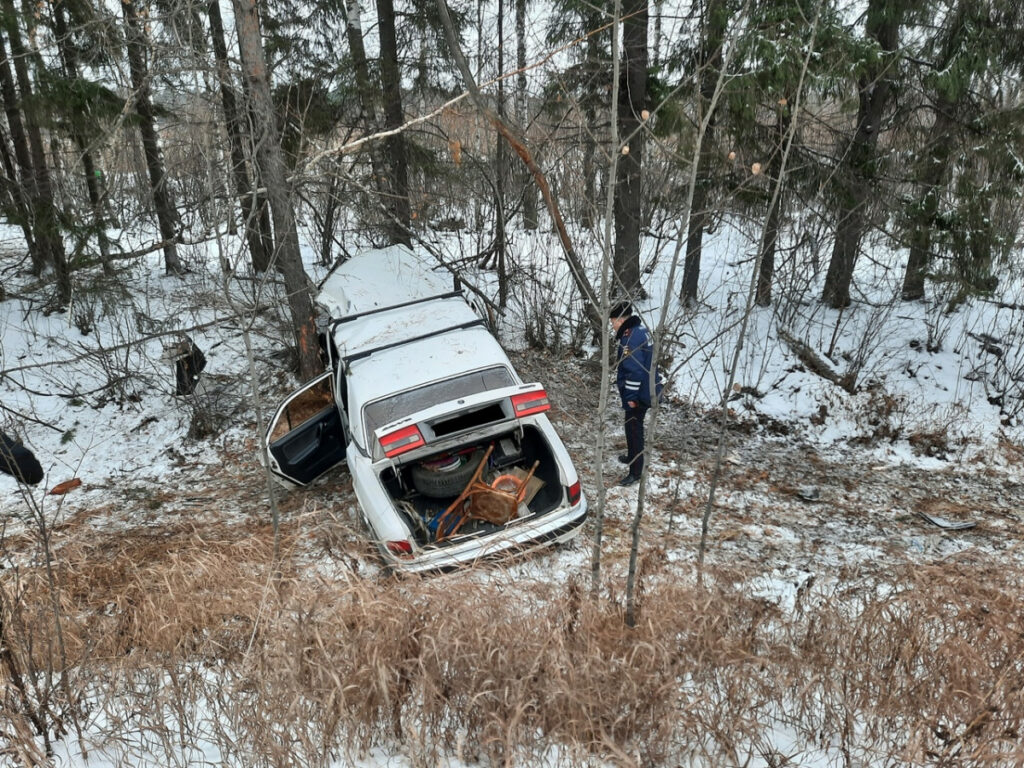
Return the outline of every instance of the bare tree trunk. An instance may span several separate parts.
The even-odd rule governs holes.
[[[210,0],[208,4],[208,15],[211,40],[215,58],[229,144],[233,179],[243,215],[243,227],[253,267],[256,272],[265,272],[270,266],[272,247],[272,239],[268,250],[267,239],[261,231],[261,218],[259,214],[259,202],[248,174],[242,127],[235,91],[231,83],[231,77],[219,0]]]
[[[57,302],[64,307],[71,299],[70,276],[56,209],[43,141],[39,125],[30,112],[25,112],[24,131],[27,137],[35,197],[35,237],[41,251],[54,268],[57,282]],[[9,41],[20,95],[23,102],[31,101],[33,90],[27,67],[28,53],[23,45],[18,24],[18,15],[12,0],[3,0],[2,6],[4,25]]]
[[[663,10],[664,0],[655,0],[654,42],[651,58],[651,65],[654,70],[660,69],[662,48],[664,43],[663,34]]]
[[[274,255],[277,267],[283,276],[292,318],[292,326],[296,345],[300,377],[304,380],[313,377],[320,368],[313,304],[309,292],[309,281],[302,264],[297,231],[290,195],[286,169],[277,128],[259,22],[256,0],[232,0],[243,71],[249,86],[256,132],[257,164],[265,181],[277,243]]]
[[[772,287],[775,269],[775,260],[784,194],[784,190],[780,194],[773,196],[770,202],[765,226],[755,302],[759,306],[769,307],[772,302]],[[775,126],[775,145],[768,167],[769,178],[776,180],[776,184],[781,183],[779,176],[781,170],[781,156],[783,144],[788,133],[791,119],[787,97],[786,104],[780,106]]]
[[[18,105],[18,100],[2,37],[0,37],[0,96],[3,102],[15,158],[11,160],[4,140],[4,165],[10,184],[11,195],[21,215],[20,225],[23,230],[34,276],[41,273],[47,261],[40,244],[36,242],[34,229],[36,196],[30,156]]]
[[[498,274],[499,292],[499,307],[504,309],[508,302],[508,283],[506,269],[506,241],[505,194],[507,162],[502,137],[496,134],[495,171],[495,260]],[[504,0],[497,0],[498,62],[498,78],[497,113],[499,120],[504,121],[506,116],[505,104],[504,71]]]
[[[164,242],[165,269],[168,274],[181,273],[183,269],[176,248],[180,226],[174,200],[168,187],[163,158],[159,145],[149,83],[149,75],[146,63],[146,43],[144,33],[140,24],[134,0],[121,0],[126,29],[126,44],[130,71],[134,92],[133,96],[136,112],[139,118],[139,129],[149,176],[154,206],[161,238]]]
[[[920,173],[919,180],[921,191],[912,220],[909,255],[902,288],[902,299],[909,301],[925,298],[924,281],[931,258],[932,230],[936,222],[941,194],[941,186],[947,170],[953,135],[952,104],[941,98],[935,108],[935,119],[929,134],[929,147],[924,161],[926,165]]]
[[[595,415],[595,444],[594,465],[597,496],[593,518],[594,532],[591,553],[591,575],[590,596],[595,601],[600,595],[603,537],[606,506],[606,492],[604,478],[604,461],[607,450],[607,438],[604,415],[610,398],[611,344],[610,334],[606,331],[601,334],[601,374],[598,409]],[[605,188],[605,196],[600,293],[601,317],[607,316],[613,284],[613,249],[612,234],[615,204],[616,186],[609,182]],[[620,140],[616,112],[618,107],[621,63],[620,38],[621,0],[612,0],[612,84],[609,147],[618,148]],[[612,152],[609,173],[616,174],[620,155]]]
[[[384,103],[385,128],[390,131],[400,128],[404,122],[395,23],[394,0],[377,0],[377,4],[381,57],[381,75]],[[411,215],[409,198],[408,163],[405,135],[400,131],[394,131],[386,140],[389,169],[388,207],[392,215],[389,228],[392,242],[411,245],[409,225]]]
[[[358,0],[349,0],[347,5],[343,4],[343,11],[345,16],[346,34],[352,59],[363,122],[366,132],[371,133],[377,130],[377,113],[375,103],[380,94],[375,88],[371,80],[368,60],[365,48],[361,20],[361,9]],[[384,176],[383,163],[376,143],[371,143],[368,150],[373,179],[372,187],[383,199],[384,189],[382,181]]]
[[[932,232],[936,224],[942,183],[946,176],[954,137],[955,121],[954,113],[961,98],[950,94],[946,89],[941,88],[936,91],[933,108],[934,118],[922,164],[918,168],[917,182],[920,188],[919,196],[911,216],[910,251],[902,288],[902,299],[909,301],[925,298],[924,281],[931,258]],[[970,0],[960,0],[945,27],[941,58],[935,64],[937,70],[946,71],[966,42],[964,38],[972,25],[965,25]],[[960,91],[966,90],[970,86],[965,82]]]
[[[583,154],[582,161],[583,185],[583,198],[580,202],[581,209],[579,213],[581,225],[589,230],[595,226],[595,208],[590,201],[597,199],[597,181],[598,168],[596,160],[597,150],[597,144],[592,127],[596,122],[596,110],[592,99],[587,99],[583,107],[585,124],[582,129]],[[614,198],[611,215],[614,220]]]
[[[834,246],[824,285],[822,301],[835,309],[849,306],[852,277],[862,239],[867,227],[866,207],[876,188],[873,166],[876,158],[876,147],[892,88],[889,69],[894,65],[893,55],[898,45],[901,10],[899,0],[869,0],[867,12],[867,36],[878,44],[884,55],[880,57],[878,65],[861,77],[858,90],[859,104],[856,130],[848,147],[843,169],[846,177],[840,179],[841,186]]]
[[[341,185],[338,171],[330,164],[328,191],[324,205],[323,222],[320,234],[320,263],[324,266],[329,266],[333,263],[334,230],[337,219],[338,205],[338,195]]]
[[[645,139],[644,126],[641,114],[645,108],[648,54],[648,0],[630,0],[624,9],[623,40],[625,88],[619,88],[617,114],[621,140],[623,144],[621,157],[617,166],[614,214],[615,226],[614,272],[615,276],[614,295],[630,299],[640,298],[640,238],[642,203],[642,170]]]
[[[710,218],[708,207],[713,179],[711,168],[716,157],[714,146],[715,115],[711,114],[701,146],[698,164],[696,182],[689,211],[683,279],[680,300],[688,306],[694,305],[698,297],[703,235]],[[704,117],[708,112],[722,65],[722,48],[729,14],[723,0],[709,0],[706,10],[705,31],[701,61],[699,104],[699,119],[704,123]]]
[[[515,18],[517,41],[516,120],[525,133],[529,126],[529,95],[527,90],[526,57],[526,8],[527,0],[515,0]],[[521,176],[522,196],[522,215],[524,229],[535,230],[538,226],[538,205],[536,189],[529,179],[529,174],[524,170]]]

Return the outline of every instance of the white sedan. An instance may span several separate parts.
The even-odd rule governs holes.
[[[395,247],[362,253],[346,261],[325,279],[317,300],[331,319],[326,336],[331,369],[291,394],[279,407],[265,435],[270,468],[285,485],[305,486],[339,464],[346,463],[364,519],[387,565],[396,571],[409,572],[450,568],[500,553],[565,541],[577,535],[586,517],[586,502],[577,472],[545,413],[551,407],[541,384],[524,383],[478,313],[461,292],[451,289],[450,279],[431,270],[426,262],[408,249]]]

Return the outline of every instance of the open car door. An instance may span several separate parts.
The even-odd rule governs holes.
[[[335,401],[332,384],[333,373],[328,371],[307,383],[290,395],[278,408],[266,432],[265,441],[271,472],[285,485],[291,487],[308,485],[330,469],[345,461],[346,436],[343,421]]]

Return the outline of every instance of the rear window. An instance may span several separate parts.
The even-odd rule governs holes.
[[[370,403],[363,408],[367,435],[371,436],[377,428],[411,414],[438,404],[490,390],[503,388],[516,384],[508,368],[497,366],[435,382]]]

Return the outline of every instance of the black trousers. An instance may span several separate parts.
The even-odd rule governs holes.
[[[643,470],[645,445],[644,430],[644,422],[649,406],[637,400],[637,405],[631,408],[627,406],[625,413],[625,431],[627,447],[627,454],[629,473],[639,478]]]

